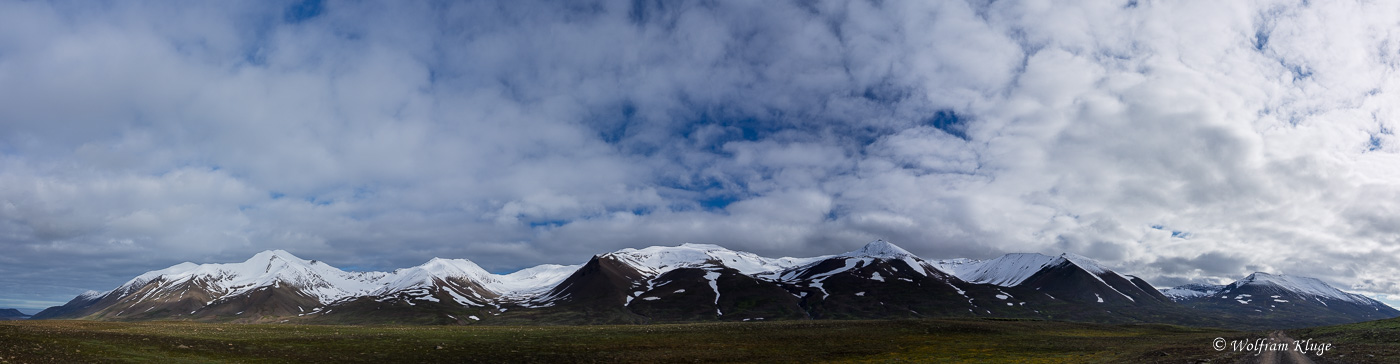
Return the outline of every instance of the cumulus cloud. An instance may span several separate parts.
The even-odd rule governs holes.
[[[598,1],[564,4],[531,1],[419,3],[313,1],[201,4],[20,2],[0,4],[0,249],[0,304],[35,307],[64,300],[86,289],[108,289],[133,275],[183,261],[235,261],[265,249],[281,249],[357,270],[412,266],[434,256],[468,258],[499,272],[542,263],[578,263],[592,254],[627,247],[702,241],[769,255],[820,255],[848,250],[870,239],[885,237],[927,258],[987,258],[1009,252],[1080,253],[1160,285],[1228,281],[1257,270],[1319,277],[1338,286],[1376,294],[1400,294],[1396,287],[1400,175],[1395,138],[1400,42],[1396,4],[1363,2],[1317,4],[1277,1],[1206,3],[1135,1],[1010,3],[972,0],[922,3],[847,1],[779,2]]]

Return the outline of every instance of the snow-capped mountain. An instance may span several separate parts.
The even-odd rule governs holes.
[[[1400,316],[1400,311],[1380,302],[1361,295],[1344,292],[1314,278],[1256,272],[1228,285],[1221,286],[1193,284],[1164,289],[1163,292],[1177,302],[1193,309],[1252,320],[1279,318],[1287,320],[1286,326],[1297,327],[1363,321]]]
[[[494,276],[471,261],[463,259],[446,259],[434,258],[422,265],[399,270],[388,275],[385,283],[372,292],[381,301],[393,299],[439,301],[441,295],[461,305],[472,306],[484,306],[501,293],[487,287],[497,282]]]

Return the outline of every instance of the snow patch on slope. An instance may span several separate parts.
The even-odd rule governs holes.
[[[723,314],[719,306],[720,292],[717,285],[717,280],[721,275],[721,273],[716,271],[709,271],[703,276],[708,282],[715,294],[715,298],[714,302],[717,314],[717,316],[722,316]]]
[[[581,265],[567,265],[545,264],[502,275],[496,275],[497,285],[492,288],[502,292],[523,292],[535,290],[546,290],[558,284],[578,269]]]
[[[968,282],[990,284],[1007,287],[1012,287],[1020,284],[1036,273],[1056,262],[1060,258],[1034,253],[1010,253],[994,259],[974,262],[960,262],[960,264],[944,264],[950,268],[948,272]]]
[[[830,271],[812,276],[809,278],[810,282],[809,287],[818,288],[823,294],[821,298],[825,299],[829,294],[823,286],[823,281],[831,276],[850,270],[859,266],[867,265],[870,261],[871,258],[845,258],[843,267]]]

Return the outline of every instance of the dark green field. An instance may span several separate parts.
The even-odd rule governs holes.
[[[825,361],[889,362],[988,362],[1005,361],[1035,363],[1086,362],[1192,362],[1203,358],[1215,363],[1234,362],[1243,356],[1209,349],[1214,337],[1251,337],[1250,333],[1156,325],[1108,325],[1039,321],[947,319],[879,321],[806,321],[616,326],[379,326],[218,324],[179,322],[0,321],[0,362],[15,363],[44,362],[421,362],[802,362]]]

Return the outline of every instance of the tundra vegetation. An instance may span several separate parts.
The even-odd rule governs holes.
[[[494,362],[802,362],[825,361],[852,362],[1017,362],[1028,363],[1137,362],[1192,362],[1205,359],[1215,363],[1249,360],[1245,354],[1211,350],[1212,338],[1247,339],[1260,333],[1151,324],[1102,324],[1028,320],[968,319],[923,319],[915,320],[846,320],[573,326],[409,326],[245,324],[168,321],[142,322],[107,322],[66,320],[0,321],[0,363],[73,362]]]

